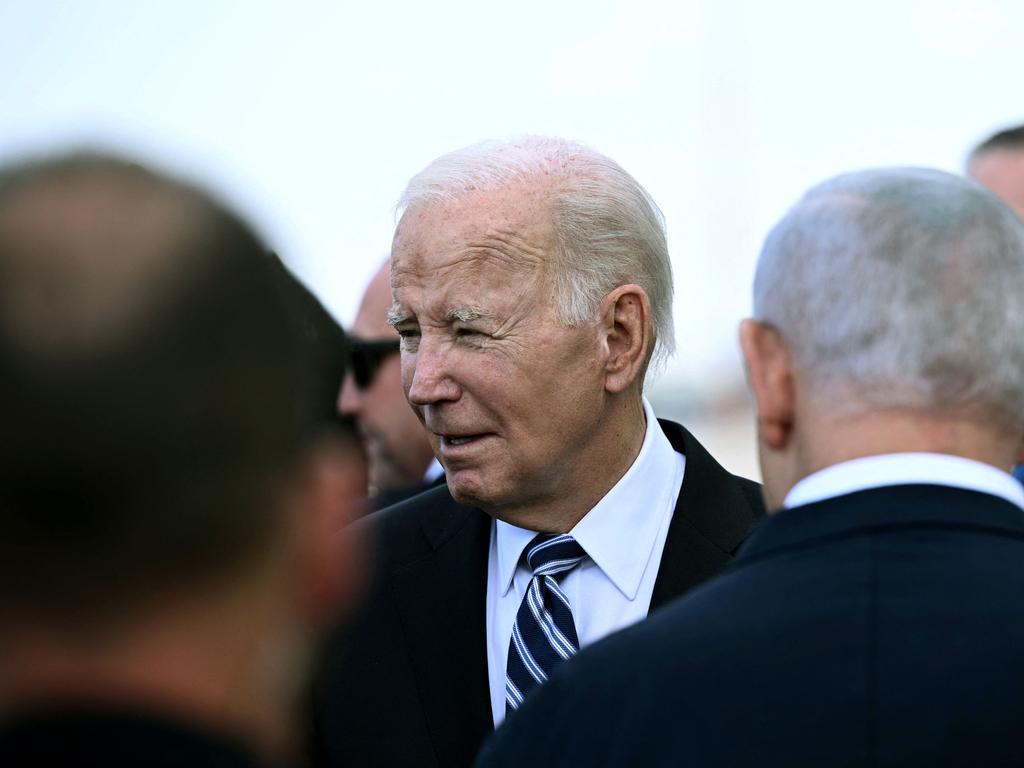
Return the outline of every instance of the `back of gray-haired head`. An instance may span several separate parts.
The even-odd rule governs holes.
[[[1024,228],[1011,211],[992,194],[972,182],[947,173],[927,169],[899,168],[862,171],[840,176],[811,189],[769,234],[761,254],[754,285],[754,309],[756,318],[777,328],[790,345],[798,369],[806,376],[813,399],[836,412],[854,413],[883,408],[919,409],[1021,429],[1024,418]]]
[[[438,158],[412,179],[400,199],[399,210],[447,202],[469,193],[522,185],[549,194],[556,245],[551,264],[553,298],[561,321],[570,326],[593,320],[603,296],[619,285],[635,283],[644,289],[650,300],[655,343],[650,353],[657,364],[674,351],[672,312],[673,286],[663,216],[651,197],[632,176],[609,158],[580,144],[556,138],[530,136],[506,141],[490,141],[460,149]]]

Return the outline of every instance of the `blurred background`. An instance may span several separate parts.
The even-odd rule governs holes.
[[[749,312],[752,272],[760,243],[774,221],[811,184],[845,170],[874,165],[911,164],[961,171],[967,150],[996,129],[1024,121],[1019,86],[1024,5],[1017,0],[863,0],[855,4],[814,0],[581,0],[337,2],[109,1],[0,0],[0,160],[72,144],[129,152],[210,186],[260,225],[275,247],[343,324],[353,320],[364,285],[389,250],[396,200],[408,178],[441,153],[483,139],[534,132],[583,141],[614,158],[647,187],[666,215],[676,281],[677,355],[656,380],[651,395],[658,414],[683,420],[731,470],[756,477],[753,424],[735,340],[736,322]]]

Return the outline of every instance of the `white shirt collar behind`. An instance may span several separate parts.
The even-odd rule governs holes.
[[[425,486],[432,483],[444,473],[444,469],[437,459],[438,458],[433,458],[430,464],[426,470],[422,481]]]
[[[673,508],[678,490],[674,478],[677,456],[671,444],[660,427],[650,403],[644,397],[643,404],[646,420],[646,432],[640,452],[628,470],[609,492],[569,532],[593,561],[627,599],[634,600],[649,560],[637,553],[649,551],[655,544],[663,518],[655,512],[670,504]],[[508,593],[524,550],[537,533],[498,520],[496,526],[499,583],[502,596]]]
[[[872,456],[845,461],[818,471],[799,481],[788,493],[783,504],[784,508],[800,506],[861,490],[894,485],[915,484],[933,484],[978,491],[1002,498],[1024,509],[1024,487],[1009,474],[990,465],[969,459],[945,454],[908,452]]]

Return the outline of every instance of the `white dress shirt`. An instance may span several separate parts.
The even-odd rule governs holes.
[[[669,527],[683,480],[685,457],[675,451],[657,423],[653,410],[645,397],[646,432],[641,449],[633,464],[617,483],[569,532],[587,554],[581,564],[566,575],[560,584],[570,603],[581,648],[642,619],[647,615]],[[523,550],[538,533],[496,520],[491,527],[486,605],[487,657],[493,719],[496,726],[505,718],[507,654],[515,618],[532,576],[522,559]]]
[[[864,457],[840,463],[811,474],[797,483],[786,496],[782,507],[791,508],[862,490],[894,485],[917,484],[934,484],[977,491],[1000,497],[1024,509],[1024,487],[1008,473],[985,463],[945,454],[907,452]]]

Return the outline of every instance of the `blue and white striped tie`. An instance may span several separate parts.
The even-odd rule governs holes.
[[[557,580],[579,564],[586,554],[580,545],[568,534],[540,534],[531,541],[526,552],[526,561],[533,575],[516,616],[509,647],[506,683],[506,713],[519,708],[528,692],[544,681],[556,664],[574,655],[580,648],[570,605]]]

